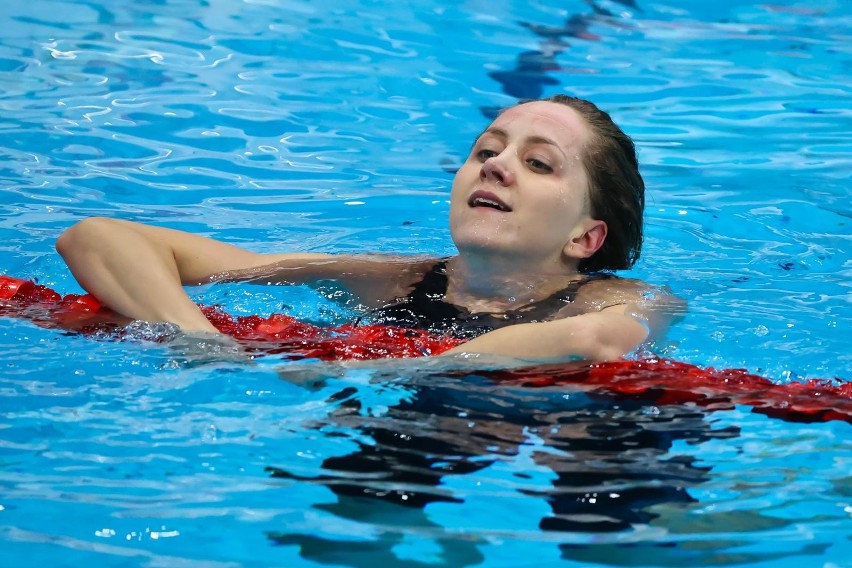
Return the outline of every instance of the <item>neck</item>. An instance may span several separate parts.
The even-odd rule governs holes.
[[[449,302],[468,307],[478,307],[484,311],[497,311],[509,309],[544,299],[565,287],[567,282],[580,276],[575,266],[561,261],[550,263],[532,263],[526,259],[495,255],[467,254],[461,253],[449,261],[447,269],[448,273],[448,286],[446,298]]]

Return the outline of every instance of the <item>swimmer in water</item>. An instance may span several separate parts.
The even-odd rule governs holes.
[[[447,353],[491,354],[537,360],[606,360],[619,358],[662,333],[682,303],[664,291],[638,281],[614,277],[605,271],[629,269],[639,257],[643,232],[644,183],[640,175],[633,142],[613,122],[609,115],[585,100],[559,95],[547,99],[524,102],[504,110],[479,137],[454,179],[451,192],[450,229],[458,254],[447,259],[302,253],[260,254],[198,235],[120,220],[92,218],[77,223],[58,238],[57,248],[81,286],[114,311],[131,319],[175,323],[186,332],[217,332],[182,286],[213,282],[247,280],[260,283],[309,284],[331,279],[343,284],[368,311],[367,321],[453,334],[467,341]]]

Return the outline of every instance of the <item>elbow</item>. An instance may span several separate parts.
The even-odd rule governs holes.
[[[631,350],[622,345],[616,343],[605,338],[596,337],[591,339],[584,350],[584,358],[593,362],[598,362],[611,361],[620,359]]]
[[[598,345],[590,351],[590,355],[589,360],[596,362],[601,362],[618,360],[624,357],[630,350],[626,350],[618,346],[610,345]]]
[[[101,217],[91,217],[78,222],[62,233],[57,240],[55,246],[58,253],[67,261],[82,252],[92,250],[99,243],[103,243],[114,229],[115,220]]]
[[[639,347],[648,337],[648,329],[635,321],[630,321],[629,324],[615,328],[608,326],[597,326],[593,332],[588,334],[588,342],[585,349],[587,358],[592,361],[608,361],[619,360]]]

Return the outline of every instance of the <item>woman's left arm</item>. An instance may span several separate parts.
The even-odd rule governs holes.
[[[577,357],[594,361],[617,359],[633,350],[649,337],[649,328],[639,319],[629,314],[628,305],[615,305],[596,312],[583,314],[545,322],[515,324],[486,333],[446,352],[445,354],[491,354],[537,360],[556,360]]]
[[[618,359],[645,343],[661,336],[672,322],[684,314],[686,303],[663,288],[653,288],[639,281],[618,279],[593,283],[584,287],[584,294],[551,321],[511,325],[484,334],[452,349],[447,354],[475,353],[492,354],[536,360],[560,360],[575,358],[597,361]]]

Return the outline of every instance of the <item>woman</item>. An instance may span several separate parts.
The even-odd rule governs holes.
[[[331,279],[341,282],[370,310],[372,321],[448,332],[469,339],[449,353],[488,353],[530,359],[562,359],[576,357],[592,360],[617,359],[662,331],[679,302],[638,282],[610,277],[595,271],[630,268],[640,255],[644,190],[632,141],[598,108],[585,100],[559,95],[548,99],[525,102],[505,110],[477,139],[470,154],[453,181],[449,227],[459,254],[446,260],[296,253],[259,254],[196,235],[123,221],[97,218],[81,221],[58,238],[57,248],[82,286],[114,311],[134,319],[174,322],[185,331],[216,331],[186,294],[182,285],[231,280],[302,284]]]

